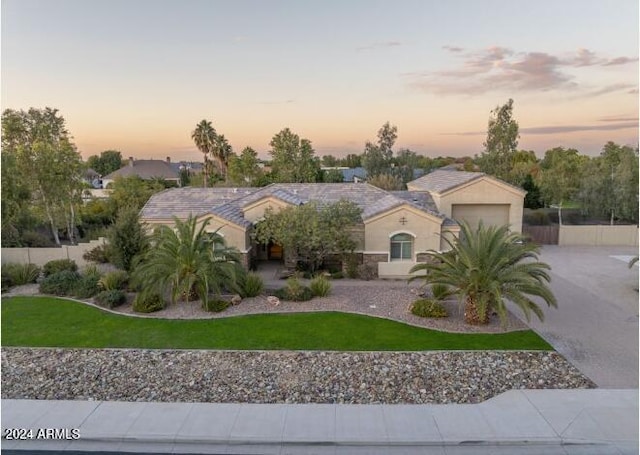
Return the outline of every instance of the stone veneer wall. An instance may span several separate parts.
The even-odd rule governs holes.
[[[368,254],[364,253],[363,256],[363,264],[366,266],[372,266],[375,271],[375,276],[378,277],[378,263],[383,262],[385,263],[388,262],[388,254]]]
[[[425,253],[417,253],[416,257],[416,261],[419,262],[427,262],[429,256]]]

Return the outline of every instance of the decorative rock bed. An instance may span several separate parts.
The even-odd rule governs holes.
[[[424,352],[416,353],[370,352],[362,353],[267,351],[196,351],[56,349],[3,348],[2,353],[2,399],[27,399],[198,402],[303,403],[356,403],[361,404],[384,403],[477,403],[510,389],[529,388],[590,388],[595,386],[556,352]]]

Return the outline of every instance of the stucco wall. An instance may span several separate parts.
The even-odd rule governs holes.
[[[219,219],[215,217],[209,217],[209,223],[206,229],[209,232],[213,232],[220,228],[219,232],[225,240],[227,246],[235,247],[242,252],[247,252],[250,246],[249,238],[248,234],[244,228],[228,222],[228,221]],[[171,227],[175,226],[174,220],[167,219],[165,220],[142,220],[148,227],[148,231],[152,232],[155,226],[164,225]],[[198,218],[198,223],[203,223],[206,217],[206,216]]]
[[[70,246],[65,245],[57,248],[1,248],[1,264],[14,263],[24,264],[30,263],[42,266],[48,262],[53,260],[66,259],[74,260],[79,266],[84,266],[90,263],[83,259],[83,254],[97,246],[105,243],[105,238],[102,237],[97,240]]]
[[[576,245],[595,246],[638,246],[638,226],[634,225],[617,226],[601,225],[577,226],[567,226],[563,225],[559,227],[559,239],[558,244],[562,246]]]
[[[506,188],[495,182],[487,178],[483,178],[474,181],[451,192],[440,196],[438,206],[440,212],[450,217],[452,216],[452,206],[455,204],[510,204],[509,219],[509,223],[513,232],[521,232],[523,211],[524,195]]]
[[[266,198],[244,209],[244,217],[253,223],[263,218],[265,212],[268,208],[272,208],[276,213],[283,208],[291,206],[284,202],[274,198]]]
[[[399,233],[406,233],[410,234],[414,237],[413,254],[413,258],[415,261],[416,254],[431,249],[438,249],[440,245],[441,219],[429,216],[405,207],[401,207],[365,223],[365,251],[373,253],[384,253],[388,254],[390,250],[390,240],[391,236]],[[407,221],[403,224],[399,221],[404,218]]]

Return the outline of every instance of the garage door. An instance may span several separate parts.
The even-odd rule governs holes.
[[[470,226],[475,227],[481,219],[485,226],[491,225],[498,226],[509,224],[509,204],[454,204],[452,207],[452,218],[458,221],[466,221]]]

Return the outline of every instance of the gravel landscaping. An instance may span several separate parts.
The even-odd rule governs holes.
[[[44,349],[3,348],[2,353],[2,399],[96,400],[190,402],[277,403],[351,403],[355,404],[392,403],[477,403],[510,389],[529,388],[590,388],[595,386],[556,352],[431,352],[409,353],[378,352],[356,353],[269,351],[192,351]]]

